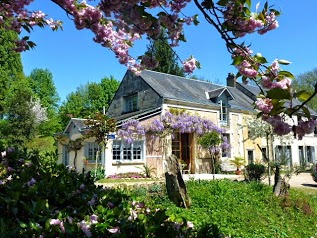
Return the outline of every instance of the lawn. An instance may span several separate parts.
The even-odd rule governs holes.
[[[294,238],[298,237],[317,237],[317,193],[309,190],[295,189],[291,189],[289,197],[283,198],[273,197],[272,188],[264,184],[254,183],[235,182],[228,180],[217,180],[215,181],[188,181],[187,186],[192,202],[192,205],[190,209],[179,208],[173,205],[167,198],[163,188],[158,188],[158,185],[149,192],[141,189],[134,190],[134,194],[140,199],[145,200],[152,206],[158,206],[164,208],[169,208],[167,212],[170,216],[180,220],[184,218],[194,223],[197,237],[290,237]]]

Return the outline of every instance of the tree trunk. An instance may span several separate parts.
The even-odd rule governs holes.
[[[280,169],[279,165],[276,165],[275,168],[275,172],[273,192],[275,196],[288,196],[289,194],[289,190],[290,186],[289,185],[285,180],[285,178],[282,178],[280,174]]]
[[[175,155],[172,155],[168,157],[167,162],[168,169],[166,173],[165,174],[166,182],[166,186],[169,199],[179,207],[189,208],[191,204],[189,196],[187,192],[186,186],[181,174],[180,165]]]
[[[73,165],[74,163],[74,167],[76,170],[77,162],[77,150],[75,150],[74,153],[75,153],[74,158]]]

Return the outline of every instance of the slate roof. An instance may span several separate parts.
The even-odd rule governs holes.
[[[80,132],[82,132],[86,130],[87,128],[87,124],[86,126],[85,121],[88,119],[75,118],[71,118],[68,124],[65,129],[64,133],[67,133],[68,132],[70,128],[69,127],[73,124],[77,127]]]
[[[174,100],[192,103],[197,103],[203,105],[208,105],[219,106],[219,104],[213,102],[206,97],[206,92],[217,91],[224,88],[224,86],[215,84],[209,82],[181,77],[158,72],[147,70],[143,70],[140,76],[146,83],[162,97],[165,99],[169,99]],[[235,98],[229,102],[230,107],[233,108],[245,110],[254,110],[254,107],[252,105],[253,101],[239,90],[235,88],[230,87],[226,87],[230,92],[233,96]]]

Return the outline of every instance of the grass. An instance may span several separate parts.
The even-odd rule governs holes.
[[[191,181],[187,182],[187,189],[192,201],[192,205],[190,209],[179,208],[172,204],[167,198],[166,194],[162,192],[158,195],[157,188],[155,193],[147,193],[136,190],[136,194],[148,204],[155,207],[168,208],[168,214],[175,219],[185,219],[193,222],[197,233],[197,237],[240,237],[261,238],[271,237],[282,238],[290,237],[294,238],[311,237],[317,237],[317,191],[306,189],[290,189],[290,196],[282,198],[275,197],[272,192],[272,187],[263,184],[255,183],[235,182],[228,180],[215,180],[213,181]]]
[[[160,179],[154,178],[135,178],[137,179],[130,178],[114,179],[105,178],[105,179],[98,180],[97,183],[122,183],[131,182],[135,183],[136,182],[151,182],[160,181]]]

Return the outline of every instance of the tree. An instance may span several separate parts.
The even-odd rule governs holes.
[[[48,109],[48,111],[51,111],[56,112],[60,98],[59,98],[53,79],[53,75],[50,71],[49,69],[43,69],[35,68],[37,69],[33,69],[28,78],[30,82],[30,86],[35,95],[40,99],[42,105]]]
[[[253,118],[247,121],[248,135],[248,139],[255,140],[258,138],[265,138],[266,140],[267,154],[262,153],[265,159],[268,164],[268,177],[269,185],[271,185],[271,167],[275,167],[274,168],[273,172],[275,172],[273,192],[278,196],[280,195],[284,195],[288,193],[288,184],[285,179],[285,175],[282,179],[280,171],[281,166],[284,165],[288,161],[274,161],[274,150],[273,146],[275,138],[281,141],[290,141],[294,138],[289,135],[280,136],[276,136],[274,132],[274,128],[269,124],[262,120],[258,118]],[[258,148],[262,151],[261,146],[257,143]],[[284,189],[286,191],[281,191]]]
[[[38,134],[42,136],[51,136],[62,129],[61,123],[57,113],[59,98],[53,79],[52,73],[47,69],[43,69],[35,68],[31,73],[28,78],[29,82],[30,82],[30,86],[35,96],[39,99],[42,106],[46,108],[47,112],[48,120],[43,121],[39,126]]]
[[[0,84],[0,114],[3,109],[3,101],[6,97],[7,92],[11,84],[15,81],[20,80],[23,76],[23,68],[20,54],[14,51],[15,45],[14,41],[18,39],[18,35],[15,31],[10,31],[3,29],[0,25]]]
[[[304,90],[310,92],[312,95],[315,89],[315,85],[317,81],[317,68],[316,68],[312,70],[299,75],[294,79],[293,83],[293,87],[296,92],[301,92],[299,91]],[[317,111],[317,97],[313,97],[307,104],[309,107],[315,111]]]
[[[163,30],[161,35],[156,39],[150,39],[150,43],[147,47],[148,51],[145,54],[149,60],[153,60],[154,62],[157,66],[152,69],[155,71],[170,74],[184,77],[186,75],[185,74],[182,68],[178,65],[178,61],[179,61],[176,54],[171,48],[167,39],[167,36],[165,31]]]
[[[26,80],[22,80],[12,84],[8,92],[4,102],[5,127],[1,127],[1,137],[5,139],[8,146],[14,146],[22,148],[24,144],[33,138],[36,134],[37,124],[38,126],[36,115],[32,109],[33,105],[32,100],[32,96],[33,96],[31,88]]]
[[[203,148],[207,149],[212,159],[211,168],[213,172],[213,179],[215,179],[216,168],[215,168],[217,161],[217,155],[219,155],[220,151],[220,146],[223,141],[220,134],[218,132],[214,131],[202,135],[198,140],[198,142]]]
[[[78,87],[76,91],[69,94],[66,99],[62,104],[59,112],[63,125],[66,125],[68,122],[70,117],[87,118],[94,115],[98,112],[103,112],[103,109],[107,109],[119,85],[119,82],[113,78],[113,76],[102,78],[101,83],[87,83],[86,85]]]

